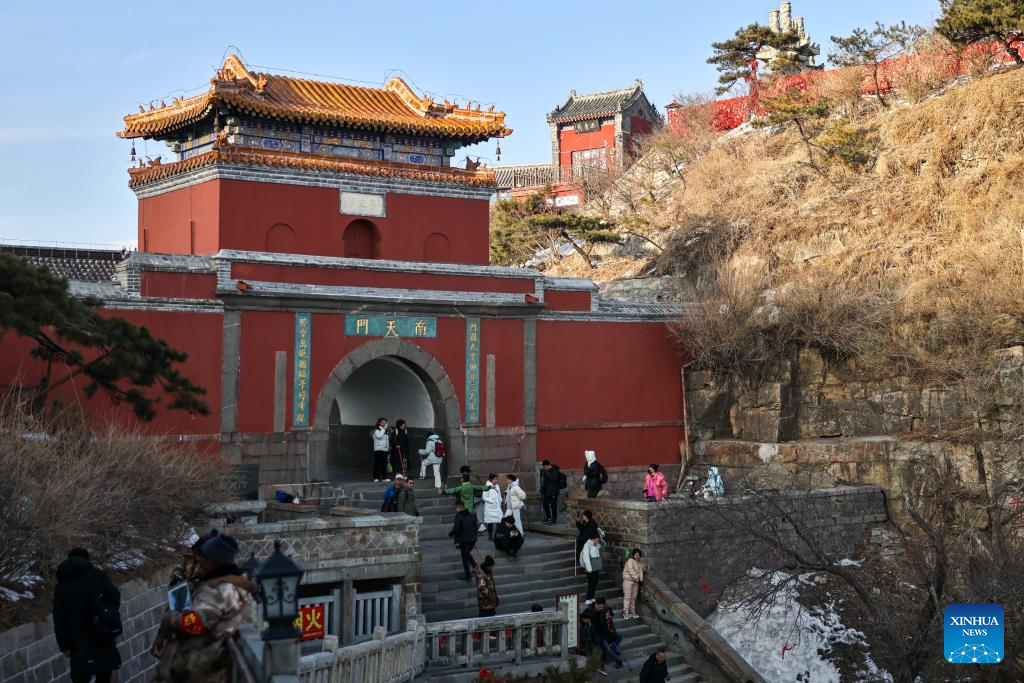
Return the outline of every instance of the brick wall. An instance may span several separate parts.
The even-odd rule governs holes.
[[[136,579],[119,585],[121,596],[121,612],[124,634],[118,644],[123,664],[113,680],[123,683],[148,680],[156,661],[149,652],[157,626],[165,611],[167,584],[172,568],[168,567],[156,571],[147,578]],[[54,634],[52,616],[45,621],[24,624],[0,634],[0,683],[33,683],[49,681],[69,681],[67,661],[59,651]]]
[[[701,614],[708,614],[726,586],[753,568],[772,570],[782,567],[782,557],[772,543],[761,540],[750,531],[755,525],[762,528],[770,522],[781,530],[775,537],[780,543],[806,551],[789,520],[799,520],[799,527],[832,562],[850,556],[858,539],[872,526],[888,519],[885,498],[880,488],[871,486],[848,486],[804,492],[791,492],[765,496],[737,496],[708,501],[674,498],[661,503],[647,503],[606,498],[568,501],[569,514],[575,516],[577,509],[592,509],[611,547],[605,556],[606,566],[619,574],[627,551],[639,547],[651,565],[651,571]]]
[[[368,514],[364,509],[335,506],[328,513],[268,523],[232,527],[231,532],[240,543],[240,558],[247,558],[252,551],[262,560],[273,552],[274,540],[281,540],[282,552],[289,555],[305,569],[303,584],[345,584],[350,586],[352,581],[371,579],[398,579],[404,585],[402,613],[407,616],[418,614],[422,611],[422,599],[419,585],[420,555],[418,551],[419,519],[401,515]],[[276,515],[285,510],[275,510]]]

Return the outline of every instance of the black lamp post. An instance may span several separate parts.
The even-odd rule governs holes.
[[[280,541],[275,541],[273,554],[255,571],[254,576],[259,584],[264,601],[264,617],[269,626],[262,634],[263,640],[295,640],[301,636],[301,632],[293,625],[299,613],[298,606],[298,585],[305,571],[280,551]]]

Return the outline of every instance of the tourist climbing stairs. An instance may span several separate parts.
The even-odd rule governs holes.
[[[486,534],[480,534],[475,553],[478,563],[490,553],[495,559],[494,577],[500,601],[497,615],[529,612],[534,604],[552,610],[559,594],[577,592],[582,598],[586,590],[586,576],[577,568],[574,538],[528,531],[525,544],[518,560],[510,560],[494,549]],[[418,507],[423,520],[420,532],[422,560],[421,577],[424,614],[428,623],[476,617],[478,613],[474,582],[464,580],[460,554],[448,537],[454,515],[454,497],[436,495],[430,486],[419,486],[416,491]],[[618,670],[610,662],[605,669],[609,680],[637,680],[643,663],[660,645],[667,644],[643,619],[625,620],[621,618],[621,587],[615,584],[610,571],[605,573],[597,593],[604,596],[616,615],[616,625],[623,638],[622,649],[628,665]],[[361,485],[346,487],[347,505],[380,510],[384,485]],[[697,683],[703,679],[684,658],[669,647],[669,671],[672,683]]]

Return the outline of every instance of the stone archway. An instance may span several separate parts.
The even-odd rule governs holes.
[[[337,439],[347,420],[365,420],[368,413],[345,409],[344,400],[351,406],[354,393],[367,386],[367,374],[386,382],[403,381],[402,386],[411,391],[424,391],[436,430],[448,446],[447,471],[454,471],[467,461],[462,437],[459,401],[454,386],[440,362],[421,347],[402,339],[383,339],[367,342],[350,353],[337,364],[318,395],[310,435],[310,480],[327,480],[331,477],[332,433]],[[401,410],[425,412],[425,406],[417,405],[415,401],[406,399]],[[372,404],[381,397],[367,394],[368,402]],[[385,416],[392,420],[404,415],[392,415],[385,412]],[[369,452],[369,438],[367,432],[367,456]],[[411,447],[418,448],[423,444],[413,443]],[[380,410],[373,406],[366,410]]]

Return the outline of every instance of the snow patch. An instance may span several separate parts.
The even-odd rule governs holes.
[[[837,566],[847,567],[852,566],[860,567],[863,563],[863,560],[856,560],[848,558],[845,558],[833,563]]]
[[[16,602],[22,599],[32,599],[35,595],[30,591],[19,592],[2,586],[0,586],[0,599],[11,603]]]
[[[793,577],[782,572],[769,573],[751,569],[749,583],[729,592],[708,621],[766,680],[775,683],[791,683],[798,680],[819,683],[839,683],[843,681],[892,681],[891,675],[877,666],[870,657],[863,633],[844,626],[833,602],[809,610],[799,603],[797,586],[813,582],[811,574]],[[823,656],[840,642],[861,647],[865,650],[865,669],[852,678],[841,674],[837,667]],[[753,585],[767,580],[777,589],[758,615],[744,601],[745,590],[760,592]]]
[[[770,464],[778,454],[779,450],[779,445],[776,443],[761,443],[758,447],[758,451],[757,456],[766,464]]]

